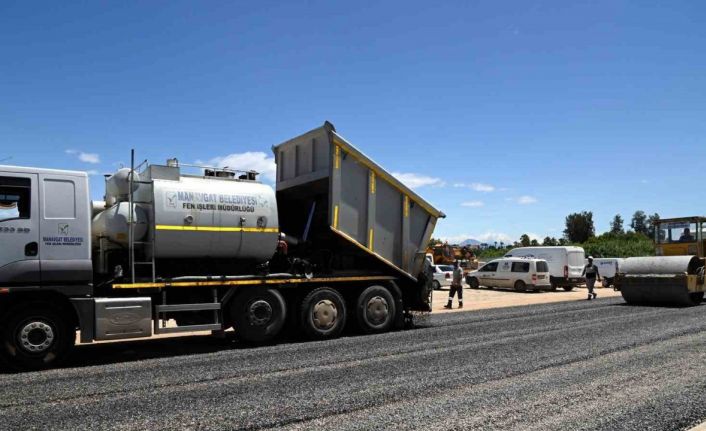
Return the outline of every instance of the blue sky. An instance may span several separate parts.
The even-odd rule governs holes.
[[[515,240],[522,234],[560,236],[567,213],[591,209],[599,232],[606,230],[613,215],[620,212],[627,220],[637,208],[667,216],[705,214],[703,171],[706,148],[706,2],[610,1],[586,2],[548,1],[366,2],[1,2],[0,14],[0,160],[12,164],[110,172],[129,159],[129,148],[137,149],[139,157],[160,162],[173,155],[184,161],[213,161],[271,172],[271,146],[331,120],[343,135],[386,168],[402,176],[416,191],[449,215],[438,226],[435,237]],[[102,177],[92,176],[93,197],[102,196]]]

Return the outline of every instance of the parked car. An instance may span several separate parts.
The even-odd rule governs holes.
[[[433,265],[433,279],[432,283],[434,290],[438,290],[442,287],[450,287],[452,282],[453,274],[453,265]]]
[[[584,265],[585,255],[584,249],[580,247],[570,246],[539,246],[535,247],[523,247],[512,249],[504,257],[530,257],[544,260],[548,263],[550,275],[550,281],[553,291],[558,287],[562,287],[567,291],[571,291],[573,287],[584,283],[585,279],[582,275]]]
[[[551,289],[550,274],[548,264],[545,260],[539,259],[519,257],[511,257],[492,260],[477,270],[470,272],[466,279],[467,282],[471,288],[479,288],[481,285],[489,288],[511,288],[517,291],[522,292],[529,290],[535,291]]]
[[[599,273],[602,278],[602,283],[603,287],[609,287],[613,285],[615,275],[617,274],[619,269],[620,265],[624,259],[620,258],[594,258],[593,262],[598,268]]]

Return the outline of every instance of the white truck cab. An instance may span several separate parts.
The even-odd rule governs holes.
[[[60,288],[64,285],[86,285],[92,282],[90,219],[90,208],[87,173],[81,172],[7,166],[0,166],[0,265],[0,285],[26,286],[27,288],[54,287]]]

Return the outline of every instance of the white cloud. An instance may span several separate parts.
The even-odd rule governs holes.
[[[100,175],[99,171],[97,170],[89,170],[85,172],[90,176],[95,176]]]
[[[443,187],[446,183],[439,178],[432,177],[414,173],[407,173],[393,172],[391,175],[396,178],[407,186],[413,189],[422,187],[427,186],[439,187]]]
[[[465,183],[459,182],[461,183],[454,183],[452,187],[461,188],[469,188],[475,191],[487,193],[488,192],[492,192],[496,190],[495,186],[488,184],[475,182],[473,183]]]
[[[468,207],[480,207],[484,206],[484,202],[476,200],[472,201],[466,201],[461,203],[461,206]]]
[[[267,181],[274,182],[276,178],[276,167],[274,157],[270,156],[263,152],[246,152],[242,153],[235,153],[223,156],[215,157],[207,161],[205,164],[211,166],[224,168],[227,167],[231,169],[246,171],[253,170],[259,172]]]
[[[496,189],[493,185],[481,183],[471,183],[470,188],[476,191],[481,192],[492,192]]]
[[[521,196],[516,200],[518,204],[523,205],[528,205],[533,204],[538,202],[538,201],[535,197],[527,195],[522,195],[524,196]]]
[[[92,164],[96,164],[100,163],[100,156],[96,153],[88,153],[72,149],[65,150],[65,154],[76,155],[78,159],[83,162]]]

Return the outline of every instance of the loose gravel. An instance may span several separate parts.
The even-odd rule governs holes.
[[[0,375],[0,428],[5,430],[50,429],[293,429],[337,429],[358,430],[381,429],[538,429],[610,430],[683,429],[702,421],[706,416],[706,307],[678,308],[625,306],[621,299],[611,298],[438,315],[425,319],[425,327],[375,336],[352,336],[325,342],[292,342],[257,348],[244,348],[233,341],[198,337],[82,347],[77,349],[70,367],[44,372]]]

